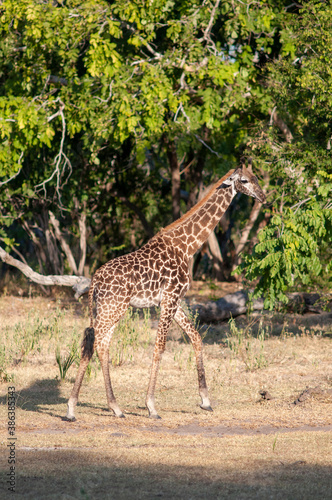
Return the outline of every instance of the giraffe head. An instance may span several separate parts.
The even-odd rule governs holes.
[[[253,159],[249,158],[248,163],[248,169],[245,165],[244,159],[241,159],[241,166],[234,170],[232,174],[224,180],[222,185],[219,187],[233,185],[236,192],[240,192],[253,197],[263,204],[266,200],[266,197],[264,193],[258,183],[257,177],[253,174],[252,169],[252,160]]]

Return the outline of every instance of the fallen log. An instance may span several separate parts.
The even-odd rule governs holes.
[[[197,312],[201,322],[215,322],[231,318],[246,313],[248,308],[248,293],[244,291],[239,291],[227,295],[215,301],[211,301],[205,304],[197,304],[189,305],[194,314]],[[264,300],[260,298],[252,300],[252,310],[263,310]]]
[[[190,308],[194,314],[197,312],[200,321],[208,323],[220,321],[245,314],[250,306],[253,311],[262,311],[264,308],[264,298],[253,299],[250,305],[249,300],[248,293],[243,290],[225,296],[215,301],[210,301],[204,304],[190,304]],[[331,296],[326,297],[321,301],[323,295],[316,293],[297,292],[288,294],[289,301],[286,307],[288,312],[301,314],[310,313],[321,314],[325,310],[331,308]],[[325,302],[325,308],[322,306]],[[328,301],[330,305],[327,307]]]

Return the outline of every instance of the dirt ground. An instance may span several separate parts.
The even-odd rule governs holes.
[[[161,365],[156,394],[156,405],[162,420],[149,420],[144,404],[153,347],[152,341],[140,347],[120,366],[110,368],[114,392],[126,418],[117,420],[107,409],[104,385],[101,370],[95,367],[83,383],[75,422],[65,422],[63,418],[77,368],[73,363],[64,381],[60,380],[53,347],[53,337],[44,336],[29,353],[8,367],[15,380],[0,383],[0,436],[1,498],[52,499],[226,499],[287,499],[292,500],[332,498],[332,378],[331,367],[332,351],[330,326],[312,331],[305,328],[301,334],[293,334],[290,327],[282,336],[270,336],[260,343],[264,362],[248,371],[248,350],[256,348],[255,339],[248,341],[243,352],[233,352],[227,345],[223,331],[229,331],[227,323],[214,326],[205,339],[205,367],[214,412],[205,412],[199,408],[196,368],[191,349],[176,329],[172,330]],[[64,344],[73,327],[82,332],[87,323],[85,304],[75,305],[66,301],[35,298],[1,297],[0,302],[0,320],[3,331],[18,335],[25,322],[46,318],[50,321],[63,308],[58,340]],[[8,434],[8,392],[15,387],[17,406],[15,412],[15,435]],[[15,495],[9,490],[10,458],[15,453]],[[209,289],[204,296],[231,292],[226,285],[224,290]]]

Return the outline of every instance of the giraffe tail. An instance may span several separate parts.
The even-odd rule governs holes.
[[[86,357],[90,358],[93,353],[94,347],[95,334],[93,324],[93,312],[94,290],[94,282],[93,279],[89,290],[88,299],[89,310],[90,322],[90,326],[85,329],[84,336],[82,343],[82,357]]]
[[[94,349],[94,343],[95,337],[94,328],[89,327],[85,329],[84,336],[82,343],[82,358],[88,357],[86,358],[90,359],[93,353]]]

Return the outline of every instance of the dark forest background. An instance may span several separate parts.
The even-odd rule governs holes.
[[[0,242],[3,249],[42,274],[64,274],[91,275],[99,265],[116,256],[137,249],[161,228],[191,208],[211,183],[239,164],[241,156],[252,157],[255,172],[267,196],[267,204],[263,206],[248,197],[237,195],[230,208],[196,259],[194,267],[195,278],[226,280],[243,279],[256,286],[256,294],[264,294],[267,306],[272,307],[276,300],[286,301],[286,292],[290,290],[328,289],[331,283],[332,91],[332,6],[330,1],[293,2],[289,1],[172,0],[62,1],[5,0],[1,2],[0,71]],[[3,265],[2,274],[8,272],[8,266]]]

